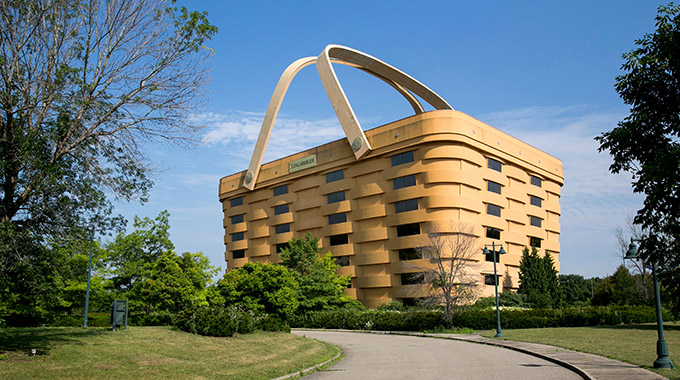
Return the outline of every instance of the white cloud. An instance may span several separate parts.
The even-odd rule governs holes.
[[[274,125],[266,151],[264,161],[266,162],[326,143],[343,137],[344,133],[338,121],[334,119],[314,120],[316,121],[289,118],[279,115]],[[249,159],[251,155],[260,130],[264,114],[260,113],[238,112],[232,112],[224,114],[211,113],[193,117],[209,125],[203,139],[204,143],[210,145],[218,144],[227,148],[226,153],[233,157],[243,159]]]

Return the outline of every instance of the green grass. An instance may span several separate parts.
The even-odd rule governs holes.
[[[655,370],[651,368],[656,357],[656,349],[657,333],[656,324],[607,326],[593,327],[565,328],[526,329],[503,329],[503,336],[508,340],[531,342],[551,345],[594,354],[634,364],[652,370],[661,375],[674,380],[680,380],[680,330],[680,324],[664,324],[665,337],[669,348],[670,357],[676,368],[672,370]],[[495,336],[495,330],[482,332],[482,336],[491,337]]]
[[[321,342],[285,333],[260,332],[228,338],[205,337],[177,331],[167,327],[131,327],[126,331],[113,331],[103,328],[12,328],[0,329],[0,379],[219,379],[269,379],[304,369],[329,359],[337,353],[337,348]],[[30,350],[36,348],[37,355],[31,357]]]

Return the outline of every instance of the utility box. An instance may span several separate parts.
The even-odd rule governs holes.
[[[128,307],[128,300],[114,300],[112,304],[111,317],[112,330],[115,331],[124,325],[127,331]]]

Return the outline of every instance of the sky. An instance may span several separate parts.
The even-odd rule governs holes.
[[[411,1],[237,1],[179,0],[191,10],[207,10],[210,22],[219,28],[219,33],[205,45],[214,50],[211,77],[202,106],[186,117],[207,125],[197,138],[200,144],[189,150],[157,143],[146,145],[146,152],[158,171],[148,203],[116,203],[116,210],[131,222],[135,216],[154,218],[162,209],[170,212],[171,238],[178,252],[203,252],[216,267],[225,268],[221,203],[218,199],[218,179],[246,169],[271,95],[282,71],[297,58],[318,55],[327,44],[342,44],[376,57],[418,79],[459,110],[563,160],[565,180],[561,201],[560,272],[588,277],[611,275],[620,263],[613,229],[642,206],[642,196],[632,193],[629,174],[610,175],[608,168],[611,161],[607,153],[599,153],[594,137],[615,127],[629,113],[613,86],[623,61],[621,55],[634,47],[634,40],[654,31],[654,19],[659,2],[646,0],[608,1]],[[313,65],[302,70],[293,80],[280,111],[265,156],[265,162],[344,137]],[[389,86],[362,71],[335,64],[337,75],[364,130],[412,115],[410,105]]]

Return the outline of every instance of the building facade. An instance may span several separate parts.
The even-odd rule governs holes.
[[[474,254],[467,258],[466,274],[476,286],[478,296],[493,296],[493,259],[481,254],[485,244],[501,244],[507,252],[498,263],[499,287],[510,290],[517,290],[519,263],[523,248],[533,246],[552,255],[559,272],[560,192],[563,182],[562,164],[558,159],[452,108],[442,98],[408,75],[365,53],[337,45],[328,45],[319,56],[297,60],[285,70],[274,92],[248,170],[222,178],[219,185],[219,199],[223,207],[227,270],[238,268],[249,262],[280,263],[278,254],[292,237],[301,238],[310,233],[319,239],[324,253],[330,251],[340,266],[338,274],[351,276],[351,286],[346,292],[369,307],[393,300],[411,303],[417,298],[427,296],[431,290],[421,276],[414,275],[433,265],[432,261],[423,257],[421,248],[430,244],[429,232],[456,233],[463,229],[475,238]],[[314,63],[347,138],[316,147],[269,163],[261,163],[276,116],[290,81],[299,70]],[[411,104],[416,115],[363,132],[333,71],[331,62],[358,67],[391,85]],[[436,110],[425,112],[414,94],[431,104]]]
[[[279,262],[278,253],[292,237],[304,237],[308,232],[319,239],[324,252],[330,251],[340,265],[339,274],[350,275],[352,279],[348,294],[370,307],[392,300],[408,301],[424,292],[425,285],[408,284],[408,274],[427,264],[413,253],[413,249],[422,246],[426,240],[423,233],[428,223],[438,223],[444,227],[454,221],[472,226],[480,241],[479,254],[471,267],[478,272],[479,296],[493,295],[493,262],[487,261],[481,250],[483,244],[502,243],[507,253],[501,257],[498,269],[499,284],[508,289],[517,289],[519,261],[524,247],[535,246],[552,254],[559,271],[560,191],[563,182],[561,161],[459,111],[427,111],[365,132],[373,151],[358,161],[346,140],[339,140],[262,165],[256,189],[251,192],[242,186],[246,173],[242,172],[220,179],[219,195],[224,212],[227,270],[241,267],[247,262]]]

